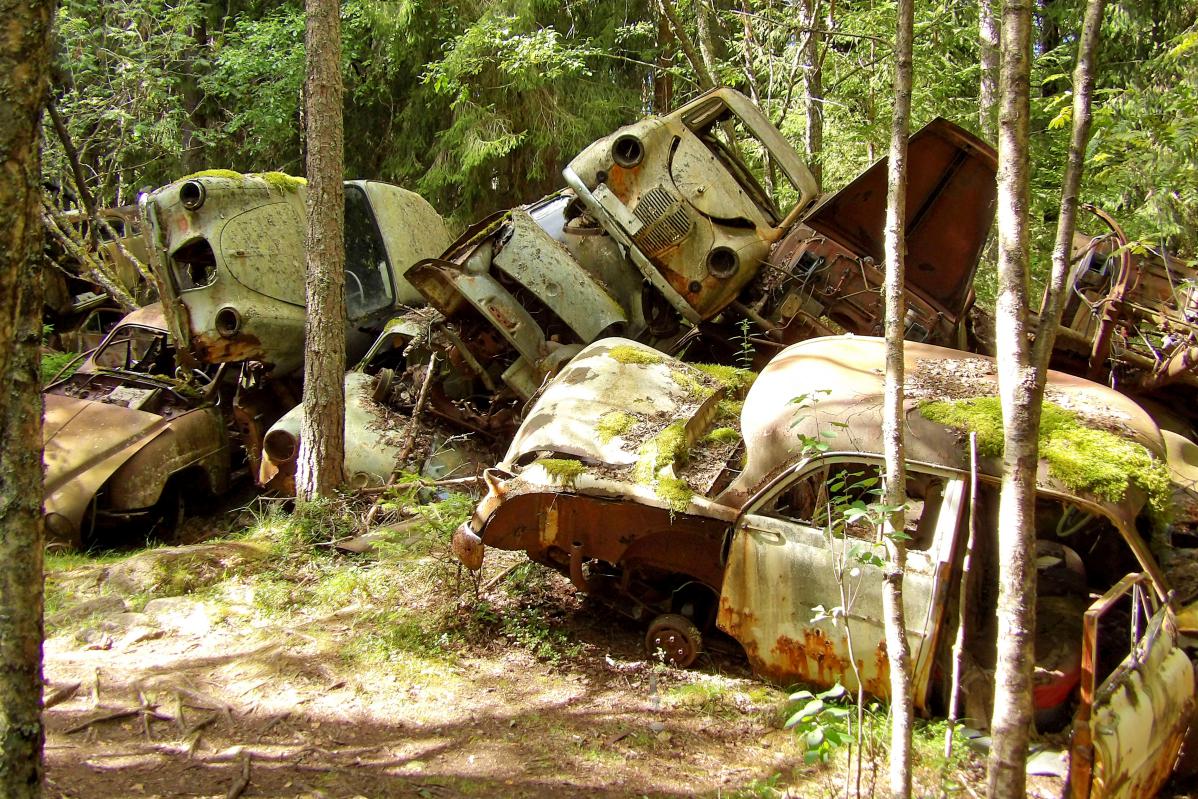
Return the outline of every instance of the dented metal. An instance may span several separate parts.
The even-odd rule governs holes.
[[[305,186],[303,180],[280,175],[242,175],[220,171],[188,177],[143,197],[142,207],[151,247],[153,269],[171,331],[192,363],[261,362],[274,377],[294,372],[302,365],[305,306]],[[376,181],[347,181],[345,188],[347,351],[352,359],[360,356],[373,338],[368,328],[382,324],[399,305],[418,304],[422,299],[403,276],[416,260],[437,254],[449,241],[442,218],[419,195]]]
[[[228,487],[230,467],[230,449],[223,412],[216,402],[224,373],[176,371],[173,347],[158,306],[150,306],[127,316],[73,375],[48,387],[44,395],[46,410],[43,431],[45,454],[47,527],[52,541],[71,546],[89,545],[92,530],[107,519],[177,513],[176,507],[157,507],[184,494],[220,493]]]

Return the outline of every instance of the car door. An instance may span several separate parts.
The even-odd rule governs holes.
[[[780,683],[802,682],[822,686],[838,682],[854,690],[859,680],[870,694],[885,697],[889,691],[889,662],[886,654],[882,605],[883,567],[874,526],[853,518],[875,493],[880,463],[857,456],[820,458],[779,479],[747,504],[734,529],[728,554],[717,625],[742,643],[756,671]],[[965,502],[965,481],[957,474],[909,466],[908,559],[903,589],[917,706],[923,707],[936,639],[945,608],[949,574]]]
[[[1070,795],[1075,799],[1153,796],[1170,776],[1194,708],[1194,678],[1192,665],[1180,646],[1173,608],[1160,600],[1146,572],[1125,576],[1091,606],[1084,617],[1083,659],[1079,706],[1074,724],[1070,770]],[[1107,676],[1100,673],[1099,656],[1107,636],[1130,635],[1133,643],[1127,656]]]

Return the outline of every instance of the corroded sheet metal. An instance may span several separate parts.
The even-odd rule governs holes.
[[[544,450],[582,457],[587,460],[619,466],[636,463],[638,448],[622,435],[614,435],[605,442],[601,440],[596,427],[607,413],[618,413],[668,420],[689,418],[699,405],[672,373],[681,369],[694,371],[645,345],[626,340],[605,339],[588,346],[573,359],[546,388],[511,442],[504,463],[512,463],[524,454]],[[646,363],[622,362],[611,355],[615,345],[640,354]]]
[[[913,134],[908,145],[907,174],[906,285],[953,319],[959,319],[965,310],[977,265],[994,217],[996,194],[996,153],[987,143],[940,117]],[[803,220],[805,224],[879,264],[884,262],[883,229],[886,210],[887,159],[882,159],[822,203]]]
[[[408,269],[422,259],[438,255],[449,246],[451,239],[443,219],[429,203],[417,194],[393,185],[376,181],[361,181],[375,214],[393,269],[397,304],[411,306],[421,305],[424,301],[419,292],[414,289],[405,276]]]
[[[493,256],[493,264],[516,280],[547,306],[585,342],[592,342],[604,334],[617,334],[628,321],[623,309],[601,284],[582,268],[566,248],[542,229],[524,208],[511,211],[511,235],[500,251]]]
[[[167,428],[162,418],[154,414],[119,406],[53,394],[44,394],[45,412],[43,429],[45,478],[45,511],[64,515],[77,530],[84,514],[96,491],[125,463]]]
[[[376,485],[385,482],[395,469],[397,457],[402,450],[408,419],[374,400],[373,395],[376,377],[359,371],[350,371],[345,376],[345,472],[353,478],[360,475],[359,482],[364,485]],[[294,474],[295,462],[293,457],[281,461],[264,452],[257,482],[264,485],[280,473],[288,475]],[[268,432],[281,431],[290,433],[298,444],[304,414],[302,404],[295,407],[276,422]]]
[[[765,367],[747,396],[742,413],[742,430],[748,455],[746,469],[721,497],[726,503],[739,506],[774,476],[801,457],[798,435],[819,437],[822,428],[830,451],[881,453],[881,417],[884,365],[884,341],[878,338],[845,336],[813,339],[789,346]],[[1102,408],[1114,418],[1119,418],[1127,434],[1162,459],[1166,451],[1158,427],[1140,406],[1114,390],[1071,375],[1053,371],[1049,374],[1049,391],[1061,392],[1080,408]],[[907,459],[969,471],[968,454],[957,431],[925,419],[910,399],[907,410]],[[921,360],[952,364],[972,360],[992,365],[993,359],[944,348],[907,342],[904,350],[907,374],[919,373]],[[1075,495],[1042,469],[1037,479],[1042,485],[1066,495]],[[1127,501],[1108,509],[1131,526],[1136,510]],[[982,458],[980,470],[995,477],[1002,475],[1000,459]],[[791,402],[799,393],[832,392],[812,395],[815,404],[806,408]],[[847,427],[832,427],[828,422],[847,422]]]
[[[817,185],[793,148],[749,99],[731,89],[717,89],[705,94],[664,117],[646,119],[623,128],[585,148],[563,171],[567,183],[605,230],[628,249],[631,261],[675,310],[691,321],[713,318],[733,300],[758,269],[774,240],[816,198]],[[721,134],[735,125],[779,167],[776,179],[790,182],[797,199],[791,208],[779,208]],[[631,142],[638,155],[631,159],[617,151]]]
[[[1179,645],[1171,607],[1162,604],[1147,622],[1141,638],[1133,645],[1131,653],[1095,691],[1093,687],[1099,620],[1121,597],[1130,593],[1135,597],[1149,579],[1141,573],[1120,581],[1086,612],[1081,705],[1075,727],[1071,767],[1072,797],[1100,799],[1131,799],[1154,795],[1169,778],[1194,710],[1194,668]]]
[[[799,682],[828,687],[838,682],[854,691],[859,683],[872,695],[886,697],[889,692],[889,660],[886,652],[881,576],[877,567],[860,566],[856,576],[845,575],[846,586],[853,598],[847,617],[852,639],[852,653],[843,630],[829,616],[815,621],[817,605],[830,609],[841,604],[835,564],[852,540],[836,539],[830,546],[824,532],[763,516],[747,516],[738,524],[728,555],[720,599],[718,626],[742,644],[755,671],[783,686]],[[903,589],[904,606],[908,623],[908,644],[914,662],[927,662],[935,635],[933,598],[942,598],[937,579],[941,573],[925,552],[910,551]],[[923,706],[927,691],[928,669],[919,669],[921,682],[912,686],[917,708]]]

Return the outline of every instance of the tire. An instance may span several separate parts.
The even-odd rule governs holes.
[[[678,614],[663,614],[656,617],[649,625],[645,640],[646,649],[650,656],[655,658],[660,657],[668,664],[681,668],[686,668],[693,664],[702,650],[702,637],[700,631],[690,619]]]

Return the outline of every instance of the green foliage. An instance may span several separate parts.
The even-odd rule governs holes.
[[[1170,507],[1171,489],[1167,468],[1142,445],[1110,432],[1084,426],[1075,414],[1051,402],[1044,402],[1039,431],[1039,456],[1048,463],[1050,474],[1072,490],[1091,493],[1113,502],[1122,500],[1130,483],[1135,484],[1148,495],[1150,512],[1161,519]],[[979,451],[986,456],[1000,456],[1003,450],[1003,430],[1000,401],[995,396],[947,402],[929,402],[921,404],[920,411],[927,419],[953,428],[977,433]]]
[[[40,363],[41,382],[46,385],[62,372],[58,379],[63,379],[70,376],[84,360],[80,357],[81,353],[42,351]],[[71,364],[70,368],[63,372],[63,368]]]
[[[792,729],[804,741],[804,758],[807,763],[827,762],[837,749],[853,740],[849,727],[853,709],[844,702],[849,699],[845,688],[838,683],[831,688],[817,694],[804,690],[791,694],[789,699],[797,708],[784,723],[785,729]]]
[[[606,354],[615,361],[624,364],[651,365],[660,363],[665,359],[661,356],[630,345],[618,345],[611,348]]]
[[[609,411],[602,416],[596,426],[596,431],[600,442],[606,444],[614,438],[624,435],[636,424],[637,420],[635,416],[622,411]]]

